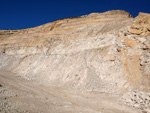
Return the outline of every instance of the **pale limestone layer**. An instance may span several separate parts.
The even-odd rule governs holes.
[[[0,47],[1,54],[0,57],[0,69],[13,72],[28,80],[33,80],[48,84],[50,85],[64,87],[69,89],[73,89],[85,91],[95,91],[111,93],[115,94],[129,91],[134,89],[147,91],[150,89],[149,84],[150,86],[149,78],[150,80],[150,65],[149,61],[150,57],[150,38],[149,34],[143,35],[137,33],[133,33],[131,29],[134,24],[134,22],[137,18],[133,19],[130,14],[124,11],[120,11],[110,11],[103,13],[94,13],[76,18],[71,18],[59,20],[47,24],[32,28],[21,30],[14,32],[10,35],[6,33],[9,31],[1,31],[0,40],[1,38]]]

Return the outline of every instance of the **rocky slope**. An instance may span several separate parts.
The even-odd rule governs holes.
[[[61,88],[44,85],[33,81],[28,81],[23,79],[19,77],[14,76],[13,74],[8,72],[0,71],[0,83],[3,85],[0,85],[0,113],[141,113],[141,110],[133,108],[134,107],[127,106],[117,101],[116,101],[118,97],[119,96],[102,93],[96,92],[83,92],[68,90]]]
[[[130,14],[124,11],[116,10],[103,13],[94,13],[87,15],[75,18],[70,18],[58,20],[47,24],[32,28],[19,30],[6,30],[0,31],[0,70],[10,71],[28,80],[32,80],[44,83],[49,85],[62,87],[64,88],[85,91],[96,91],[109,93],[116,94],[122,94],[129,91],[138,90],[146,92],[150,90],[150,20],[150,14],[140,13],[136,18],[132,18]]]

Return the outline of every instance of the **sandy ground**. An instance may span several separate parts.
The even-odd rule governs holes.
[[[102,93],[94,92],[81,92],[73,91],[55,87],[49,86],[45,86],[47,85],[37,83],[33,81],[28,81],[21,78],[13,75],[13,74],[8,72],[0,71],[0,112],[3,113],[55,113],[140,113],[140,110],[135,109],[124,105],[117,101],[118,100],[118,96],[110,95]]]

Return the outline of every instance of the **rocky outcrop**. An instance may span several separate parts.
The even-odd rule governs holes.
[[[140,35],[150,35],[150,15],[145,13],[139,13],[139,16],[134,19],[134,23],[131,27],[130,29],[130,33]]]
[[[0,69],[10,71],[19,75],[24,78],[28,80],[32,80],[44,83],[55,86],[64,87],[70,89],[80,90],[85,91],[95,91],[111,93],[118,94],[132,90],[136,90],[147,91],[150,89],[149,85],[150,77],[150,73],[149,69],[150,65],[149,61],[150,51],[150,39],[149,30],[147,26],[149,25],[149,14],[141,14],[133,20],[132,16],[130,14],[124,11],[116,10],[118,11],[110,11],[103,13],[94,13],[75,18],[70,18],[58,20],[47,24],[32,28],[21,30],[13,34],[7,35],[3,34],[3,30],[0,39]],[[138,31],[134,31],[137,25],[144,27],[142,33],[138,27]],[[145,31],[144,29],[148,29]]]

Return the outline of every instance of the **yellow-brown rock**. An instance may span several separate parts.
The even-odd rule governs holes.
[[[138,18],[137,16],[134,20],[134,23],[131,27],[129,31],[130,31],[130,33],[138,35],[150,35],[150,14],[143,13],[139,13]]]

